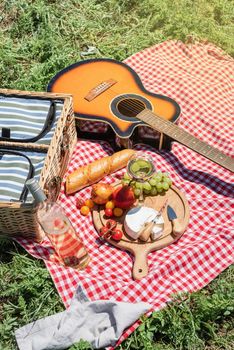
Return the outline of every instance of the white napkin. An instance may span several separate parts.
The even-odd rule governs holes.
[[[134,323],[140,316],[151,309],[150,305],[142,302],[133,304],[128,303],[104,300],[94,301],[89,301],[83,291],[82,287],[79,286],[72,300],[70,307],[66,310],[60,313],[40,319],[16,330],[15,335],[20,350],[49,350],[66,349],[82,339],[88,341],[96,349],[110,346],[114,346],[124,330]]]

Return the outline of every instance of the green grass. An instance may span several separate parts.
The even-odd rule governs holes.
[[[234,9],[234,1],[230,0],[104,0],[69,0],[63,1],[47,0],[1,0],[0,7],[0,87],[27,90],[45,90],[47,84],[53,75],[66,66],[80,60],[82,52],[89,46],[97,47],[96,54],[88,57],[109,57],[122,60],[140,50],[168,39],[187,40],[207,40],[219,46],[234,57]],[[118,349],[202,349],[206,350],[223,349],[234,349],[233,313],[234,309],[234,268],[230,267],[208,286],[199,292],[184,297],[176,296],[175,301],[166,308],[143,321],[141,325]],[[63,305],[56,291],[51,278],[43,263],[32,258],[13,242],[0,241],[1,262],[0,267],[0,350],[16,350],[16,346],[13,333],[14,329],[31,321],[64,310]],[[74,345],[71,349],[89,349],[88,344]]]
[[[122,60],[134,53],[149,46],[168,39],[186,40],[189,35],[194,39],[208,40],[220,46],[230,54],[234,55],[234,45],[233,40],[234,28],[232,24],[234,17],[233,7],[234,3],[230,0],[211,0],[207,1],[197,0],[131,0],[77,0],[55,1],[37,0],[33,1],[23,0],[3,0],[0,5],[2,12],[0,19],[0,74],[2,87],[32,90],[44,90],[50,78],[62,68],[79,60],[86,45],[95,46],[99,52],[95,57],[110,57]]]

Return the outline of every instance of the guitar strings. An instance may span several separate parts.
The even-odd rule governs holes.
[[[146,109],[144,108],[142,109],[141,107],[139,110],[139,103],[137,102],[131,101],[134,100],[130,94],[128,94],[124,95],[130,99],[128,100],[126,100],[125,107],[128,107],[124,109],[128,110],[129,112],[133,112],[135,113],[134,117],[137,118],[137,114],[138,114],[144,110]],[[174,124],[170,121],[166,119],[155,113],[153,113],[154,117],[156,118],[160,118],[160,122],[164,124],[164,125],[168,130],[173,125],[174,127]],[[110,88],[105,92],[111,97],[116,97],[116,95],[119,95],[119,92],[115,91],[115,90]],[[149,127],[151,127],[153,126],[146,123],[148,122],[144,122],[145,125]],[[159,131],[159,130],[155,128],[155,130]],[[143,121],[139,119],[139,121]],[[129,115],[125,115],[128,116],[129,118]],[[140,101],[140,102],[144,103],[141,101]]]
[[[140,100],[136,100],[138,99],[133,97],[129,94],[127,94],[125,95],[126,101],[124,101],[124,105],[125,109],[136,114],[136,115],[138,114],[145,109],[144,104],[144,102]],[[105,93],[112,97],[115,97],[117,93],[119,96],[119,92],[115,91],[116,90],[109,88],[111,89],[106,90]],[[140,105],[141,103],[141,107]]]
[[[129,110],[127,111],[132,112],[135,114],[134,117],[137,118],[137,115],[141,112],[147,108],[140,108],[139,110],[139,101],[143,103],[142,101],[136,99],[137,102],[133,101],[134,100],[132,96],[129,94],[124,95],[130,99],[126,99],[124,106],[125,106],[125,110]],[[160,118],[161,123],[163,123],[165,127],[170,128],[173,123],[165,118],[159,115],[154,112],[153,115],[154,113],[155,118]],[[115,90],[111,88],[107,90],[106,89],[105,93],[114,98],[115,97],[121,94]],[[126,114],[126,116],[127,116],[129,117],[130,116]],[[143,121],[139,119],[139,121]],[[144,122],[146,125],[148,124]],[[147,110],[151,111],[150,109]]]
[[[218,164],[229,170],[233,171],[232,167],[225,166],[225,163],[220,161],[223,159],[226,161],[226,159],[227,159],[232,162],[229,164],[233,164],[233,162],[232,158],[221,152],[212,146],[209,145],[205,142],[200,140],[192,135],[186,131],[182,129],[181,128],[182,133],[187,137],[188,136],[193,139],[192,140],[192,147],[188,145],[188,141],[184,142],[179,141],[178,137],[175,139],[175,135],[172,137],[178,142],[185,145],[185,146],[189,147],[196,152],[203,155],[207,158],[214,161],[216,156],[212,156],[208,157],[208,154],[200,151],[197,149],[195,147],[194,141],[196,141],[196,145],[202,144],[202,147],[207,146],[205,147],[209,146],[209,150],[212,149],[210,150],[216,151],[219,156],[220,152],[222,157],[219,160]],[[143,110],[141,109],[139,110],[139,101],[143,103],[142,101],[135,99],[129,94],[126,94],[126,100],[124,106],[131,112],[135,112],[139,113]],[[179,127],[175,125],[170,121],[154,113],[155,117],[158,117],[169,130],[173,124],[173,128],[177,127],[176,131],[178,135],[178,130],[177,130]],[[104,92],[112,97],[116,97],[116,94],[120,95],[120,93],[111,88],[107,90]],[[170,136],[170,134],[168,134],[168,129],[166,135]]]
[[[137,118],[137,115],[141,112],[147,108],[139,108],[139,101],[143,104],[144,104],[143,101],[135,99],[129,94],[126,94],[126,100],[124,104],[125,110],[128,110],[129,112],[133,112],[135,117]],[[107,94],[111,97],[113,98],[120,95],[120,92],[112,88],[110,88],[104,92]],[[164,122],[165,126],[166,126],[170,127],[172,123],[168,120],[155,113],[154,112],[154,116],[160,118],[161,122]],[[130,116],[126,114],[126,116],[127,116],[129,117]],[[150,111],[151,111],[151,109],[147,109]]]
[[[139,102],[130,95],[128,94],[126,94],[126,101],[124,101],[124,107],[127,107],[124,109],[128,109],[131,112],[140,113],[144,108],[142,109],[141,107],[139,110]],[[111,97],[115,97],[116,95],[115,93],[111,94],[110,89],[107,91],[106,91]],[[114,90],[111,91],[115,92]],[[134,101],[135,99],[136,101],[136,102]],[[141,102],[140,99],[139,101]],[[143,105],[143,102],[142,103]]]

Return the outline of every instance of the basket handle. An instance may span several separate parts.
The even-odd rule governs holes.
[[[45,190],[47,197],[50,202],[55,202],[59,194],[61,186],[62,180],[60,176],[54,176],[54,177],[47,181],[45,185]]]
[[[63,132],[63,136],[60,147],[60,156],[59,161],[61,166],[60,173],[60,174],[64,174],[66,170],[68,163],[69,147],[69,143],[70,139],[66,129],[66,127]]]

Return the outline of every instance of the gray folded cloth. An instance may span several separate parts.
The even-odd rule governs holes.
[[[83,291],[82,287],[79,286],[72,300],[70,307],[66,310],[51,316],[46,317],[26,325],[15,331],[15,336],[20,350],[49,350],[66,349],[75,343],[80,341],[81,339],[87,341],[96,349],[115,345],[124,330],[134,323],[140,316],[151,309],[151,305],[142,302],[133,304],[129,303],[119,302],[112,300],[89,301]]]

